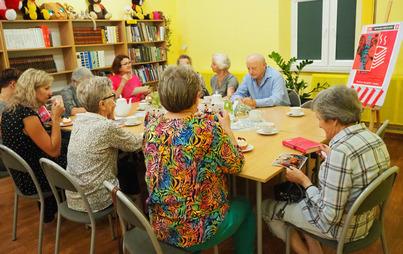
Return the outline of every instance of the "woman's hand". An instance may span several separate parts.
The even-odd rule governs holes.
[[[122,75],[121,80],[121,84],[125,85],[132,77],[132,74],[129,73],[127,74]]]
[[[224,129],[228,132],[228,130],[232,130],[230,129],[231,123],[230,118],[226,110],[223,110],[222,112],[222,116],[219,114],[216,115],[219,121],[219,122]]]
[[[289,181],[297,183],[301,185],[305,188],[311,185],[312,185],[312,183],[308,177],[300,170],[292,166],[289,166],[291,167],[286,168],[286,177]]]
[[[330,151],[330,147],[324,144],[320,146],[320,151],[318,151],[315,153],[323,159],[323,160],[326,159],[327,156]]]
[[[61,121],[61,118],[65,110],[63,101],[61,100],[55,100],[52,105],[51,112],[52,120],[55,120],[59,122]]]
[[[152,92],[151,89],[149,89],[143,93],[144,95],[145,96],[146,96]]]

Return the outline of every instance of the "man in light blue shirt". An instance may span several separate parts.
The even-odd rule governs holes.
[[[253,54],[247,57],[247,63],[248,73],[244,78],[241,84],[231,98],[232,101],[239,100],[248,106],[253,107],[290,106],[290,102],[284,79],[280,72],[268,66],[263,56],[259,54]]]

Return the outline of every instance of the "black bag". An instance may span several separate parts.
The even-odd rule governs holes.
[[[298,184],[288,181],[281,183],[274,186],[275,199],[278,201],[288,201],[289,203],[294,202],[298,202],[305,198],[305,191],[303,187]]]
[[[283,206],[277,213],[273,212],[271,219],[272,221],[274,217],[274,215],[276,215],[278,219],[282,219],[284,217],[285,209],[288,204],[298,202],[305,198],[305,189],[301,186],[298,184],[288,181],[281,183],[274,186],[275,198],[275,200],[280,201],[286,201]],[[275,203],[274,211],[275,211],[277,207],[280,202]]]

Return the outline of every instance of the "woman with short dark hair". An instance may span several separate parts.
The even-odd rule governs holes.
[[[277,203],[272,200],[265,200],[262,205],[262,214],[272,232],[278,237],[285,241],[286,226],[284,222],[288,222],[315,235],[333,240],[339,238],[348,212],[353,203],[371,181],[390,167],[390,158],[386,146],[381,138],[367,129],[363,123],[359,123],[362,111],[362,107],[356,91],[343,85],[338,85],[319,92],[313,101],[312,108],[319,121],[319,127],[325,131],[329,146],[323,145],[318,153],[325,160],[321,165],[319,173],[319,187],[314,186],[308,177],[301,171],[293,167],[287,168],[286,178],[301,185],[306,189],[306,198],[300,202],[287,205],[284,210],[284,218],[278,217],[279,211],[284,206],[283,202]],[[355,241],[367,235],[375,217],[376,207],[370,211],[363,214],[354,217],[347,233],[347,242]],[[297,253],[318,253],[322,251],[319,242],[304,234],[308,244],[308,250],[298,235],[294,232],[291,237],[291,245]],[[323,156],[320,152],[324,152],[327,156]]]
[[[149,194],[148,203],[151,222],[155,232],[159,239],[169,244],[194,251],[198,251],[209,248],[232,236],[234,242],[236,253],[253,253],[254,249],[255,229],[255,221],[252,207],[246,198],[238,197],[229,199],[226,175],[240,172],[244,163],[244,157],[230,128],[230,122],[228,114],[224,111],[223,116],[217,115],[218,122],[193,116],[198,106],[199,86],[199,76],[190,66],[184,65],[170,66],[162,73],[158,89],[160,101],[167,113],[151,120],[145,130],[143,142],[146,165],[146,181]]]
[[[128,100],[132,97],[132,102],[137,102],[145,98],[151,91],[149,90],[143,93],[139,94],[133,94],[134,89],[137,87],[141,87],[142,85],[139,78],[135,75],[131,74],[132,72],[132,63],[129,56],[120,54],[115,57],[115,58],[112,64],[112,70],[114,75],[110,78],[113,84],[113,89],[118,99],[121,96]]]

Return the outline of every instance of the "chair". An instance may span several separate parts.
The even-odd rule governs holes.
[[[299,95],[293,90],[291,89],[287,89],[288,94],[291,105],[289,106],[293,107],[297,107],[301,106],[301,103]]]
[[[10,170],[12,170],[27,173],[30,175],[37,190],[37,194],[30,195],[26,195],[22,193],[15,183],[13,176],[12,178],[15,187],[14,210],[13,227],[13,231],[12,240],[15,241],[16,239],[17,226],[18,206],[19,196],[40,201],[40,217],[39,228],[38,249],[38,253],[42,253],[43,226],[44,218],[44,202],[45,198],[53,195],[51,191],[47,192],[42,192],[40,185],[36,177],[31,168],[24,159],[12,150],[4,145],[0,145],[0,155],[6,168],[8,172],[12,177]]]
[[[296,229],[308,235],[322,243],[336,250],[338,254],[346,252],[348,253],[363,249],[371,245],[380,237],[382,242],[383,252],[388,254],[386,239],[384,231],[383,220],[384,215],[387,203],[397,176],[399,168],[396,166],[388,169],[371,182],[357,198],[348,212],[342,231],[340,239],[334,240],[323,239],[317,236],[304,231],[304,230],[298,228]],[[353,242],[345,243],[348,227],[355,215],[359,215],[377,206],[380,206],[379,218],[375,218],[367,236],[364,238]],[[286,253],[290,254],[290,235],[292,224],[288,224],[286,243]]]
[[[98,212],[92,212],[84,191],[74,178],[69,173],[56,163],[46,158],[41,158],[40,163],[47,178],[51,188],[55,196],[58,207],[57,225],[55,247],[55,253],[59,252],[60,227],[61,225],[61,216],[69,220],[90,225],[92,231],[91,234],[91,242],[90,253],[93,254],[95,249],[96,224],[96,220],[109,216],[109,222],[111,229],[112,239],[116,239],[115,238],[112,220],[113,207],[112,206]],[[67,190],[75,192],[78,192],[83,200],[87,212],[82,212],[71,209],[67,206],[67,200],[62,201],[57,193],[58,193],[58,189]]]
[[[385,134],[387,126],[388,126],[389,122],[389,120],[386,120],[378,129],[376,132],[377,135],[383,139],[384,139]]]
[[[132,253],[155,253],[159,254],[182,253],[192,253],[184,249],[181,249],[171,245],[158,241],[150,224],[146,217],[128,197],[122,192],[119,189],[116,193],[116,205],[118,215],[123,226],[123,246],[124,254],[126,250]],[[104,185],[111,193],[115,186],[108,181],[104,181]],[[135,227],[129,230],[128,231],[127,225],[129,223]]]
[[[301,108],[311,108],[311,106],[313,101],[311,100],[309,100],[305,102],[301,105]]]

